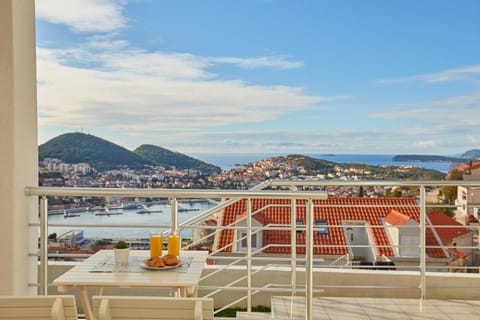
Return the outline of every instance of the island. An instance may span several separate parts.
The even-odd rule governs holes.
[[[462,162],[465,160],[464,159],[453,157],[444,156],[436,155],[424,155],[410,154],[406,154],[404,155],[395,155],[392,159],[392,161],[397,162]]]

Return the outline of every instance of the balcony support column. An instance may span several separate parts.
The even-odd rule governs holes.
[[[291,266],[292,270],[291,279],[291,285],[293,290],[297,290],[297,282],[296,273],[297,265],[296,246],[297,248],[296,239],[297,230],[296,221],[296,199],[292,198],[291,201],[291,230],[292,228],[291,235]],[[296,295],[296,291],[293,291],[292,295]]]
[[[43,295],[47,295],[48,283],[48,200],[46,196],[42,196],[40,200],[40,255],[40,268],[39,281],[40,283],[39,294]]]
[[[313,292],[313,237],[314,212],[314,208],[312,199],[308,199],[307,203],[306,214],[306,266],[305,264],[306,272],[306,300],[305,320],[313,320],[313,310],[312,306]]]
[[[426,296],[426,202],[425,187],[423,184],[420,188],[420,200],[419,198],[420,206],[420,298],[423,300]]]
[[[38,223],[38,204],[37,197],[26,197],[24,190],[26,186],[38,186],[38,151],[37,128],[35,16],[34,0],[0,0],[0,205],[0,251],[2,255],[2,263],[0,263],[0,295],[32,295],[37,293],[37,273],[38,227],[30,227],[28,223]]]
[[[173,234],[178,232],[178,203],[176,198],[174,196],[171,200],[171,233]]]
[[[252,248],[252,207],[251,200],[249,197],[247,200],[247,259],[248,257],[247,264],[247,284],[248,288],[247,301],[247,312],[252,312],[252,290],[250,289],[252,286]]]

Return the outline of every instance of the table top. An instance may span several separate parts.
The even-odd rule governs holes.
[[[100,267],[113,259],[113,250],[101,250],[63,274],[53,281],[54,285],[59,287],[66,286],[87,286],[110,287],[188,287],[197,286],[207,258],[208,251],[182,251],[179,258],[185,263],[177,268],[162,270],[150,270],[138,267],[140,265],[132,265],[131,267],[119,272],[113,270],[105,269],[103,272]],[[130,250],[130,256],[129,263],[138,264],[149,258],[149,250]]]

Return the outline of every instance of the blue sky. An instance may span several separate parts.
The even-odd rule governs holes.
[[[81,131],[96,135],[131,149],[145,143],[154,144],[187,154],[210,153],[328,153],[389,154],[409,153],[453,155],[480,146],[480,1],[410,0],[395,1],[319,0],[166,1],[144,0],[36,0],[39,139],[40,144],[64,132]]]

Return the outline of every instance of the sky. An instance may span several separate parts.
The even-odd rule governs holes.
[[[132,150],[143,144],[152,144],[187,154],[213,153],[336,154],[424,154],[457,155],[471,149],[480,149],[480,0],[405,0],[399,1],[375,0],[203,0],[36,0],[38,111],[40,144],[66,132],[83,132],[101,137]]]

